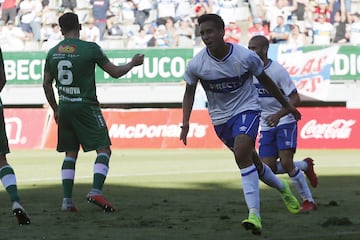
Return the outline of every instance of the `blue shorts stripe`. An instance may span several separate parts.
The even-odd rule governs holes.
[[[216,133],[219,138],[228,148],[232,149],[234,146],[234,140],[238,135],[245,134],[251,137],[255,142],[258,132],[260,111],[246,111],[236,115],[223,124],[214,126]]]
[[[259,124],[259,118],[253,118],[250,124],[249,123],[249,127],[246,131],[245,134],[248,135],[252,136],[253,139],[256,140]],[[255,126],[257,130],[256,129],[256,134],[254,137],[254,128]]]

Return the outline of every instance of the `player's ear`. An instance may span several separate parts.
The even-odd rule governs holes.
[[[220,31],[222,36],[224,37],[225,35],[225,29],[221,29]]]

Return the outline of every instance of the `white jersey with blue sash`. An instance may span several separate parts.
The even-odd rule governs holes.
[[[256,89],[253,83],[253,76],[257,76],[261,74],[263,70],[263,62],[255,53],[242,46],[230,44],[230,51],[224,58],[220,60],[212,56],[207,48],[202,49],[189,63],[184,76],[185,81],[190,85],[196,85],[199,79],[206,93],[208,101],[208,108],[210,116],[214,125],[222,124],[237,114],[249,110],[259,111],[260,109]]]
[[[270,59],[269,63],[264,69],[266,74],[271,78],[282,93],[288,100],[288,96],[292,93],[297,91],[296,87],[291,78],[289,74],[285,68],[277,62]],[[254,83],[257,89],[260,98],[261,113],[261,117],[260,122],[261,130],[264,131],[269,130],[271,127],[268,126],[265,121],[268,116],[275,113],[281,109],[282,105],[271,95],[269,93],[258,81],[254,76]],[[278,126],[281,125],[294,122],[296,121],[292,114],[288,114],[280,119]]]

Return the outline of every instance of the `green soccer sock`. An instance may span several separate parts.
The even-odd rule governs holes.
[[[76,159],[69,157],[65,157],[62,167],[62,179],[63,193],[63,197],[66,198],[72,198],[72,194],[74,182],[75,172]]]
[[[102,191],[103,186],[108,173],[109,166],[108,168],[109,161],[109,157],[108,155],[104,153],[99,153],[101,154],[98,154],[96,159],[95,161],[94,168],[93,185],[93,189]]]
[[[16,178],[13,168],[9,165],[4,165],[0,170],[0,175],[1,181],[9,196],[12,202],[17,201],[19,202],[20,200],[18,193],[17,187]]]

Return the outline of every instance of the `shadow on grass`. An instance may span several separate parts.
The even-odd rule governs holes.
[[[241,221],[247,217],[247,210],[241,189],[230,188],[221,183],[193,183],[194,188],[189,189],[153,188],[107,184],[104,188],[104,193],[108,200],[113,204],[117,211],[113,213],[103,213],[101,209],[87,202],[85,196],[89,190],[91,184],[76,184],[74,190],[74,199],[80,211],[76,213],[60,212],[62,194],[60,185],[34,185],[28,188],[20,188],[20,194],[25,206],[31,216],[32,224],[28,226],[17,227],[15,219],[11,214],[9,201],[5,192],[1,192],[0,197],[1,206],[0,211],[0,239],[50,240],[75,239],[79,240],[100,239],[142,239],[146,240],[159,239],[220,239],[277,239],[322,239],[330,240],[334,239],[349,240],[360,239],[360,232],[359,205],[360,191],[358,187],[359,176],[347,176],[345,177],[322,177],[318,188],[312,190],[313,194],[319,205],[319,211],[294,215],[288,213],[277,192],[268,188],[261,188],[261,205],[263,228],[263,233],[261,237],[254,236],[244,230],[241,225]]]

